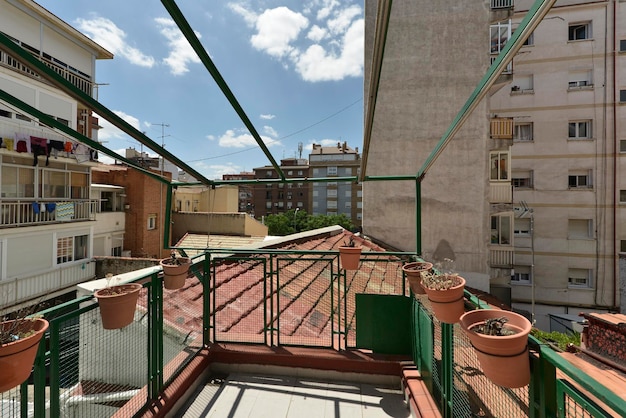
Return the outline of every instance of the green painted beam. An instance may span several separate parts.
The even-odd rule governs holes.
[[[206,178],[201,174],[141,132],[103,105],[82,91],[60,75],[40,61],[30,53],[14,42],[4,34],[0,33],[0,50],[3,50],[10,54],[21,63],[34,70],[39,76],[48,81],[67,94],[85,106],[93,110],[100,116],[136,140],[184,170],[205,184],[211,184],[211,181]]]
[[[487,72],[454,119],[418,172],[417,177],[422,178],[455,135],[475,108],[486,95],[493,84],[500,75],[502,71],[522,46],[524,42],[549,11],[556,0],[536,0],[512,36],[496,59],[489,68]]]
[[[274,159],[254,126],[230,89],[193,30],[184,16],[176,4],[173,0],[162,0],[161,2],[177,25],[217,84],[227,99],[268,159],[279,174],[280,178],[284,180],[285,176],[282,170],[278,164]]]

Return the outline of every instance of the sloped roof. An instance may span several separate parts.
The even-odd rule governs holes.
[[[291,339],[300,343],[314,344],[319,339],[332,339],[331,320],[337,299],[347,289],[350,295],[354,293],[372,293],[401,294],[403,281],[401,265],[397,257],[385,254],[384,248],[366,239],[356,236],[340,227],[331,227],[248,245],[246,249],[272,249],[296,251],[336,251],[352,236],[363,252],[360,269],[347,272],[345,285],[336,282],[331,286],[331,269],[337,274],[337,267],[334,254],[325,256],[308,253],[282,255],[273,260],[274,273],[272,283],[266,282],[270,266],[268,255],[261,252],[256,256],[247,256],[239,260],[227,258],[216,266],[214,278],[215,299],[210,301],[211,310],[215,312],[215,332],[222,336],[221,340],[253,342],[263,342],[263,331],[270,302],[274,304],[274,312],[280,311],[281,342]],[[191,277],[182,289],[164,292],[164,316],[166,323],[186,335],[194,335],[197,339],[202,335],[203,289],[198,279]],[[354,299],[349,297],[346,305],[347,321],[352,322],[354,318]],[[279,287],[281,291],[273,293],[272,301],[265,298],[270,286]],[[331,297],[334,287],[340,288]]]

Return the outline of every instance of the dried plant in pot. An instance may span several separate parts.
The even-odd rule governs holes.
[[[362,251],[361,247],[356,245],[353,237],[350,237],[349,240],[339,247],[341,267],[347,270],[357,270],[359,265],[361,252]]]
[[[461,316],[459,324],[470,340],[475,350],[482,369],[485,376],[498,385],[509,388],[516,388],[528,385],[530,381],[530,369],[528,349],[528,335],[532,328],[530,321],[523,316],[513,312],[496,309],[482,309],[468,312]]]
[[[176,252],[172,250],[170,258],[161,259],[159,263],[163,270],[163,275],[164,289],[173,290],[182,288],[184,285],[188,275],[188,271],[191,264],[191,259],[186,257],[177,257]]]
[[[142,289],[142,285],[138,283],[130,283],[111,286],[108,285],[113,276],[107,275],[107,287],[97,290],[94,294],[99,304],[102,323],[104,329],[119,329],[129,325],[133,321],[140,289]]]
[[[422,278],[423,273],[428,272],[433,268],[433,264],[429,262],[423,261],[417,261],[415,262],[410,262],[403,265],[402,268],[409,283],[410,288],[414,295],[422,295],[426,293],[421,284]]]
[[[7,391],[21,384],[30,376],[37,351],[41,340],[49,325],[48,321],[39,317],[19,317],[12,320],[3,320],[0,323],[0,393]]]
[[[465,312],[464,305],[464,287],[466,282],[464,278],[438,265],[435,270],[422,273],[422,286],[427,294],[433,310],[434,314],[438,320],[444,323],[453,324],[458,322],[461,315]],[[451,260],[445,260],[446,263],[451,263]]]

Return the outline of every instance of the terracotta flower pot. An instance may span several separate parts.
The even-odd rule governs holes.
[[[422,285],[427,295],[433,309],[433,313],[440,322],[451,324],[457,323],[461,315],[465,312],[464,303],[464,287],[466,282],[464,278],[458,276],[461,282],[462,283],[446,289],[437,290],[429,288],[423,284]]]
[[[173,290],[182,288],[188,275],[188,271],[191,264],[191,259],[186,257],[178,257],[174,263],[171,258],[167,258],[160,260],[160,264],[163,269],[164,278],[163,279],[165,289]]]
[[[30,319],[20,319],[17,325],[15,320],[2,322],[0,326],[4,330],[9,330],[12,326],[16,326],[17,333],[27,333],[33,330],[32,334],[12,342],[7,343],[0,346],[0,393],[7,391],[21,384],[30,376],[40,341],[49,325],[48,321],[42,318]]]
[[[402,269],[404,272],[409,283],[410,288],[414,295],[424,294],[426,293],[421,284],[422,278],[422,272],[428,271],[433,268],[433,264],[429,262],[412,262],[403,265]]]
[[[341,265],[344,269],[349,270],[357,270],[359,265],[361,252],[361,247],[357,247],[339,246],[340,255],[340,259]]]
[[[104,288],[96,291],[94,295],[98,301],[100,308],[100,313],[102,320],[103,329],[117,329],[122,328],[130,324],[133,320],[138,298],[142,285],[138,283],[131,283]]]
[[[528,350],[528,335],[531,330],[532,326],[529,320],[523,316],[513,312],[496,309],[484,309],[467,312],[460,317],[460,326],[467,335],[476,351],[477,356],[485,376],[498,385],[509,388],[516,388],[528,385],[530,381],[530,368]],[[481,334],[473,330],[478,326],[484,324],[487,319],[504,317],[508,320],[504,326],[517,332],[513,335],[498,336]]]

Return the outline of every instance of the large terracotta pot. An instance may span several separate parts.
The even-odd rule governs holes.
[[[465,312],[464,303],[464,287],[466,282],[465,279],[459,276],[461,282],[460,284],[447,289],[439,290],[431,289],[423,285],[425,291],[431,304],[434,314],[439,321],[444,323],[453,324],[458,322],[461,315]]]
[[[37,351],[42,338],[49,325],[47,320],[40,318],[34,319],[21,319],[2,322],[0,326],[5,331],[10,329],[15,326],[17,333],[27,333],[33,330],[33,334],[27,336],[0,346],[0,393],[7,391],[21,384],[30,376]]]
[[[347,270],[357,270],[359,265],[361,252],[361,247],[340,246],[339,249],[340,253],[340,257],[341,267]]]
[[[428,271],[433,268],[433,264],[429,262],[418,262],[405,263],[402,267],[402,271],[403,270],[409,283],[410,288],[414,295],[422,295],[426,293],[424,289],[421,284],[422,278],[422,272]]]
[[[186,257],[177,257],[173,263],[172,258],[167,258],[160,260],[160,264],[163,269],[163,280],[165,289],[173,290],[182,288],[184,285],[188,275],[188,271],[191,264],[191,259]]]
[[[485,376],[498,385],[509,388],[516,388],[528,385],[530,381],[530,369],[528,349],[528,335],[531,330],[532,326],[529,320],[523,316],[513,312],[496,309],[484,309],[467,312],[460,317],[460,326],[467,335],[476,351],[477,356]],[[500,336],[486,335],[473,331],[478,326],[484,324],[487,319],[504,317],[508,320],[504,326],[518,332],[513,335]]]
[[[138,283],[131,283],[127,284],[113,286],[97,290],[94,294],[99,304],[102,323],[104,329],[117,329],[122,328],[128,325],[133,321],[138,298],[142,285]]]

